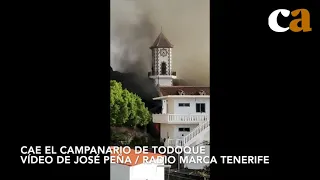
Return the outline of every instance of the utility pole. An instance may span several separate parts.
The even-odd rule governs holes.
[[[180,154],[178,152],[178,162],[177,160],[178,166],[178,170],[180,173]]]

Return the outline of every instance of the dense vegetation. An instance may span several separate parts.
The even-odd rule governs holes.
[[[135,94],[132,93],[125,89],[123,89],[121,83],[117,82],[118,81],[111,80],[110,83],[110,90],[111,92],[110,103],[111,123],[110,121],[111,126],[120,126],[120,127],[124,126],[131,127],[142,126],[146,126],[151,120],[151,115],[147,108],[145,107],[145,103],[143,102],[142,101],[140,97]]]
[[[128,145],[132,146],[141,145],[139,146],[148,145],[156,145],[157,141],[144,131],[135,127],[144,127],[151,122],[151,115],[148,109],[145,104],[139,96],[135,94],[130,92],[126,89],[123,89],[122,84],[114,80],[110,80],[110,123],[112,132],[111,133],[111,145]]]

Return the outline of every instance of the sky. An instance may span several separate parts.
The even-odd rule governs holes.
[[[177,71],[177,77],[186,81],[191,85],[209,85],[210,35],[210,25],[209,20],[210,16],[209,5],[209,0],[111,0],[111,65],[114,70],[122,72],[134,72],[142,76],[147,76],[147,72],[151,70],[151,51],[149,48],[153,43],[161,31],[161,26],[164,34],[173,45],[172,56],[173,71]]]

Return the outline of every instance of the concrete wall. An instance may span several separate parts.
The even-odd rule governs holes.
[[[157,167],[157,164],[138,164],[140,165],[132,166],[130,168],[130,180],[164,180],[164,167]],[[122,179],[125,180],[127,179]]]
[[[193,98],[186,97],[184,98],[169,98],[162,102],[165,107],[163,113],[172,114],[199,114],[210,114],[210,97],[206,98],[205,97]],[[195,128],[200,124],[172,124],[160,123],[160,136],[163,140],[163,138],[168,138],[168,134],[170,139],[181,139],[191,132]],[[202,145],[203,141],[210,141],[210,131],[206,131],[197,137],[196,141],[190,145],[190,147],[199,146],[205,146],[206,148],[205,154],[184,154],[189,158],[193,157],[197,161],[197,156],[206,157],[210,157],[210,145]],[[210,163],[204,162],[200,162],[196,163],[190,162],[192,163],[185,163],[184,166],[190,169],[202,169]],[[196,103],[205,103],[205,113],[196,113]],[[190,107],[180,107],[178,103],[190,103]],[[184,132],[179,132],[179,128],[190,128],[190,132]],[[206,160],[210,162],[210,158]],[[181,136],[182,133],[185,135]]]
[[[110,180],[129,180],[130,178],[130,167],[128,166],[114,163],[110,163]]]
[[[199,125],[197,124],[169,124],[161,123],[160,126],[160,135],[161,139],[166,138],[166,139],[168,138],[167,136],[169,135],[169,138],[172,139],[182,139],[181,134],[185,134],[183,135],[185,136],[189,133],[195,128]],[[190,132],[181,132],[180,133],[179,128],[190,128]]]
[[[174,114],[174,100],[170,98],[168,100],[167,98],[168,107],[167,105],[168,109],[167,107],[167,113],[170,114]]]
[[[162,139],[166,138],[167,140],[169,135],[169,138],[171,138],[175,137],[174,130],[175,125],[174,127],[174,125],[170,124],[161,123],[160,126],[160,138]]]
[[[210,165],[210,163],[204,162],[201,163],[201,162],[196,163],[192,162],[188,163],[185,163],[184,166],[185,168],[192,169],[202,169],[206,166]],[[204,154],[185,154],[184,156],[188,158],[189,158],[193,157],[196,161],[197,160],[197,156],[203,157],[202,158],[206,156],[206,157],[210,157],[210,146],[208,145],[200,145],[197,147],[202,146],[206,147],[204,148],[206,149]],[[211,159],[210,158],[208,159],[205,160],[210,162]],[[191,145],[190,147],[192,147]]]
[[[160,76],[158,80],[158,78],[156,79],[155,80],[155,85],[159,85],[158,84],[161,86],[172,86],[173,81],[172,79],[174,78],[167,76],[169,77]]]
[[[175,100],[174,98],[174,103],[172,111],[175,113],[173,114],[197,114],[196,109],[196,103],[205,103],[205,113],[209,114],[210,110],[210,98],[176,98]],[[190,103],[190,107],[179,107],[179,103]]]
[[[167,113],[168,109],[167,111],[168,107],[168,104],[166,99],[162,100],[162,114],[167,114]]]
[[[196,157],[199,156],[203,157],[208,156],[210,157],[210,145],[206,145],[202,144],[204,140],[210,142],[210,130],[202,135],[198,136],[198,138],[196,142],[192,143],[189,147],[201,146],[205,146],[205,154],[185,154],[186,157],[187,155],[189,159],[192,155],[194,158],[198,158]],[[192,169],[203,169],[206,165],[210,165],[208,163],[204,163],[205,162],[201,163],[186,163],[183,165],[187,168]],[[208,159],[209,161],[212,159]]]
[[[110,163],[110,180],[164,180],[164,167],[157,167],[157,165],[163,165],[163,163],[157,164],[141,164],[134,166],[128,166],[114,163]]]
[[[185,97],[187,98],[170,98],[163,100],[162,101],[163,105],[162,110],[162,114],[197,114],[196,109],[196,103],[205,103],[205,113],[209,114],[210,112],[210,98],[189,98]],[[190,106],[188,107],[179,107],[179,103],[190,103]]]
[[[198,124],[176,124],[174,128],[174,132],[175,138],[180,139],[181,139],[188,135],[192,130],[198,126]],[[189,132],[183,131],[179,131],[179,128],[190,128],[190,131]]]

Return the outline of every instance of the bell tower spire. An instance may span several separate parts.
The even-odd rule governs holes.
[[[150,48],[152,52],[152,71],[147,74],[149,78],[154,80],[155,84],[159,86],[171,86],[173,85],[173,81],[176,77],[176,72],[172,72],[172,50],[173,46],[169,41],[164,35],[162,31],[162,25],[161,27],[161,31],[157,38],[153,44]]]

